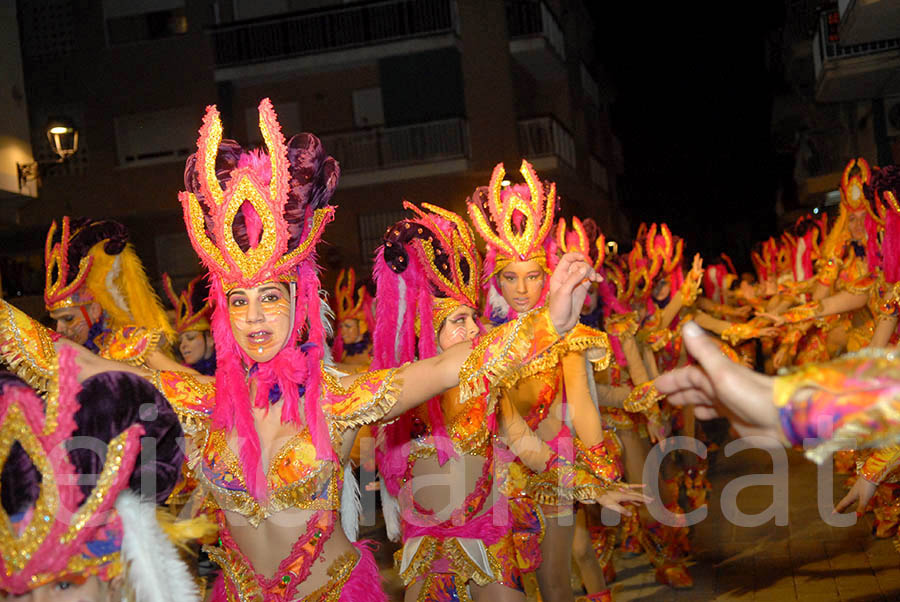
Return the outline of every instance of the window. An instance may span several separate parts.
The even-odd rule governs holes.
[[[114,45],[158,39],[186,33],[188,28],[184,7],[184,0],[142,0],[138,2],[133,0],[104,0],[104,12],[109,45]]]
[[[274,100],[273,105],[286,141],[302,131],[299,104],[295,102],[281,102]],[[252,106],[245,109],[246,129],[246,135],[245,142],[247,146],[261,145],[263,141],[259,127],[259,114],[257,106]]]
[[[115,123],[118,162],[120,166],[143,165],[176,161],[182,161],[195,150],[196,140],[196,110],[192,108],[179,108],[168,110],[117,117]]]
[[[401,220],[410,217],[406,211],[401,210],[367,214],[360,214],[359,219],[361,262],[368,267],[373,266],[375,250],[382,244],[384,235],[389,227]]]
[[[353,91],[353,103],[354,119],[355,125],[359,128],[367,128],[382,125],[384,124],[384,112],[380,87],[373,87]]]

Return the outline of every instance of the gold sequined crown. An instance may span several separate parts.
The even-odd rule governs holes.
[[[546,192],[533,167],[523,159],[520,170],[529,193],[526,199],[514,185],[504,190],[503,181],[506,172],[502,163],[495,165],[484,202],[475,194],[467,202],[468,212],[474,228],[503,261],[498,260],[492,274],[485,274],[485,280],[489,279],[510,261],[521,261],[536,260],[546,268],[546,255],[544,243],[553,225],[556,205],[556,186],[552,182]]]
[[[866,209],[868,204],[863,191],[863,186],[868,183],[871,177],[871,170],[869,165],[865,159],[860,157],[853,160],[849,161],[843,172],[840,186],[841,192],[841,199],[842,209],[849,211],[857,211]]]
[[[562,253],[577,252],[590,259],[592,252],[592,246],[596,252],[596,258],[594,262],[594,269],[598,271],[603,264],[606,256],[606,245],[605,236],[598,232],[596,237],[592,242],[582,220],[573,216],[571,229],[567,228],[565,218],[560,218],[556,231],[556,237],[557,245]]]
[[[314,209],[304,208],[305,223],[302,238],[294,248],[288,249],[290,234],[284,210],[290,193],[291,179],[288,151],[276,114],[269,99],[265,98],[259,103],[259,128],[268,153],[265,159],[268,163],[267,178],[251,165],[234,167],[224,190],[217,177],[216,162],[222,137],[222,124],[216,106],[208,107],[200,131],[196,161],[198,180],[196,189],[198,193],[183,191],[179,195],[187,228],[193,247],[208,270],[220,278],[227,289],[237,286],[252,287],[269,280],[292,278],[295,267],[312,255],[326,225],[333,218],[334,208],[326,203],[337,182],[339,171],[336,167],[328,177],[324,192],[316,193],[316,200],[325,205]],[[258,241],[252,241],[246,252],[238,245],[233,229],[236,217],[242,212],[246,214],[254,211],[261,225]],[[204,215],[201,202],[205,205],[208,215]],[[207,235],[207,218],[211,224]]]
[[[61,236],[58,242],[53,242],[58,227],[56,221],[52,223],[47,235],[45,246],[45,280],[44,297],[46,307],[50,310],[87,304],[94,299],[83,288],[94,261],[94,256],[90,254],[84,255],[80,260],[78,266],[70,266],[68,260],[70,243],[77,232],[72,233],[69,215],[62,218]],[[70,270],[77,269],[77,273],[68,285]]]
[[[335,320],[338,324],[348,319],[359,320],[361,333],[366,331],[366,303],[370,301],[368,292],[364,286],[357,287],[355,271],[352,267],[340,270],[335,286],[335,301],[334,306]]]
[[[199,308],[195,308],[193,301],[198,288],[203,286],[204,275],[198,276],[189,282],[185,290],[177,295],[175,291],[170,276],[164,272],[163,277],[163,286],[167,296],[172,304],[175,311],[175,328],[177,335],[189,331],[196,331],[211,330],[210,320],[211,308],[207,300]]]
[[[649,228],[646,235],[646,253],[650,262],[649,273],[649,279],[653,281],[662,269],[663,275],[668,275],[681,265],[683,254],[683,240],[673,236],[667,224],[663,223],[658,227],[655,222]]]
[[[409,243],[426,271],[427,278],[447,299],[451,299],[456,303],[477,309],[479,298],[479,275],[481,271],[481,258],[477,250],[473,233],[464,220],[455,213],[424,202],[421,208],[404,200],[403,206],[417,215],[413,221],[427,228],[434,237],[415,237]]]

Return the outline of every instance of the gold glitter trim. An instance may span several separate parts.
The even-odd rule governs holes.
[[[42,393],[52,390],[58,369],[57,354],[51,335],[51,331],[6,301],[0,299],[0,354],[3,361],[11,371],[24,380],[28,385]]]

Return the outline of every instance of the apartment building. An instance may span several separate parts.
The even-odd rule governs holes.
[[[520,157],[531,159],[541,176],[557,182],[564,215],[593,216],[612,239],[626,235],[628,226],[617,210],[617,187],[623,164],[621,147],[610,128],[611,85],[604,79],[600,57],[594,56],[593,23],[582,0],[390,0],[354,2],[303,0],[17,0],[32,137],[36,157],[50,152],[41,129],[50,115],[66,115],[79,127],[79,153],[42,181],[38,196],[18,209],[16,226],[0,231],[2,253],[35,259],[50,221],[64,214],[113,217],[130,225],[137,247],[153,275],[165,270],[184,280],[200,269],[183,228],[177,194],[182,187],[184,158],[193,151],[204,107],[214,102],[222,113],[226,136],[246,144],[259,142],[255,109],[261,97],[270,96],[286,133],[313,131],[341,164],[342,178],[333,201],[339,208],[320,254],[326,268],[353,265],[365,270],[386,226],[402,216],[400,201],[430,202],[463,212],[465,198],[478,185],[485,184],[495,163],[503,160],[515,180]]]
[[[788,0],[789,13],[784,33],[785,72],[792,86],[776,99],[772,125],[776,141],[794,154],[794,177],[799,208],[795,213],[807,212],[810,208],[834,205],[839,201],[838,188],[842,171],[849,158],[861,156],[877,164],[900,163],[900,3],[892,0],[842,0],[838,1],[804,0]]]

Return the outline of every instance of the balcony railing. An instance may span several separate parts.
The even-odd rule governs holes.
[[[340,164],[343,173],[359,172],[468,157],[468,137],[467,122],[459,117],[440,121],[388,128],[376,128],[322,136],[323,146]]]
[[[816,79],[820,77],[826,62],[833,60],[873,55],[887,52],[900,50],[900,38],[844,45],[839,43],[838,32],[839,17],[837,11],[831,11],[820,14],[819,25],[813,40],[813,54]]]
[[[392,0],[347,8],[329,9],[225,25],[212,31],[217,67],[240,65],[345,49],[423,36],[457,31],[457,14],[455,0]]]
[[[573,168],[576,162],[576,154],[574,140],[571,134],[555,119],[550,116],[518,121],[518,134],[520,150],[526,158],[533,158],[549,156],[554,156],[558,157]]]
[[[544,36],[549,44],[560,57],[565,59],[565,45],[563,32],[556,18],[544,2],[537,0],[506,0],[506,17],[509,34],[511,39],[539,36]]]
[[[580,74],[582,87],[585,93],[591,100],[596,107],[600,107],[600,94],[599,87],[594,77],[582,62],[580,65]]]
[[[609,188],[609,178],[607,168],[599,160],[592,156],[590,159],[590,174],[592,183],[596,185],[600,189],[608,192]]]

